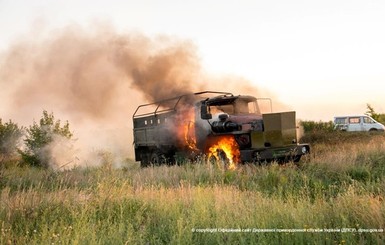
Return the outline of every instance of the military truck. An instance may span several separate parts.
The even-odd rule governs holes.
[[[234,95],[228,92],[204,91],[179,96],[148,104],[139,105],[133,115],[133,125],[135,160],[140,162],[143,167],[150,165],[170,164],[177,162],[181,159],[196,159],[221,160],[233,165],[240,163],[258,163],[275,161],[284,162],[291,161],[298,162],[302,156],[309,153],[310,149],[309,144],[297,144],[296,117],[294,111],[275,113],[261,113],[259,105],[261,99],[247,95]]]

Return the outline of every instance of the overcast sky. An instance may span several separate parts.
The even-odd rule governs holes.
[[[298,117],[304,119],[321,120],[331,120],[335,114],[361,114],[365,112],[367,103],[372,104],[377,111],[385,113],[385,0],[325,0],[319,1],[301,0],[268,0],[207,1],[145,0],[138,1],[98,0],[64,0],[0,0],[0,51],[4,51],[20,36],[26,36],[76,23],[84,26],[95,21],[108,22],[121,31],[138,31],[148,35],[165,34],[192,41],[196,45],[204,68],[208,73],[237,75],[252,81],[255,85],[269,89],[286,104],[298,112]]]

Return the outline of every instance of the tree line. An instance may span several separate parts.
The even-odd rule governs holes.
[[[45,151],[47,146],[58,136],[63,137],[67,139],[71,139],[73,135],[70,130],[68,120],[62,125],[60,120],[56,120],[53,113],[48,113],[45,109],[41,118],[38,122],[33,121],[33,124],[28,127],[23,127],[10,120],[4,123],[0,117],[0,164],[11,161],[15,161],[21,165],[27,165],[39,167],[48,168],[49,164],[49,160]]]

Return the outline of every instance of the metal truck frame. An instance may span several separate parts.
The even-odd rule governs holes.
[[[295,111],[261,114],[258,103],[260,99],[246,95],[235,95],[227,92],[209,91],[197,92],[199,93],[186,94],[152,103],[140,105],[133,114],[133,125],[135,160],[140,162],[142,166],[176,163],[180,157],[192,159],[203,156],[207,158],[226,159],[239,163],[258,163],[275,161],[284,162],[291,161],[298,162],[302,156],[310,152],[310,146],[306,144],[297,144]],[[234,154],[227,151],[219,143],[223,139],[230,140],[231,150]]]

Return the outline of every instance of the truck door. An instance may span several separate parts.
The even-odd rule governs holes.
[[[349,124],[347,132],[348,131],[362,131],[363,129],[361,117],[349,117],[348,125]]]

